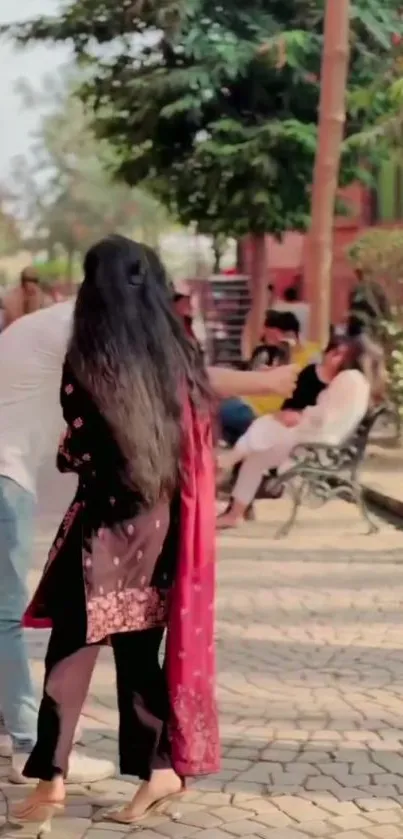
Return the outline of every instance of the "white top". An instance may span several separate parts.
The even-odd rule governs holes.
[[[296,428],[298,442],[321,442],[331,445],[338,445],[348,438],[359,425],[364,418],[369,408],[370,400],[370,386],[368,381],[359,370],[347,370],[338,374],[326,389],[321,392],[316,405],[305,409],[301,423]]]
[[[300,334],[302,340],[307,339],[309,335],[310,315],[310,305],[306,303],[302,302],[289,303],[286,301],[281,300],[275,302],[272,308],[277,311],[283,312],[290,311],[297,317],[300,325]]]
[[[26,490],[35,492],[38,467],[49,452],[55,451],[63,428],[63,420],[59,400],[59,393],[62,366],[71,329],[74,302],[68,301],[57,304],[19,319],[0,334],[0,474],[13,480]]]

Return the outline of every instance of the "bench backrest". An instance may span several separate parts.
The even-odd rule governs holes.
[[[349,454],[353,462],[359,463],[363,458],[370,435],[375,423],[385,411],[385,406],[381,405],[376,408],[370,410],[362,421],[350,437],[340,448],[345,452]]]

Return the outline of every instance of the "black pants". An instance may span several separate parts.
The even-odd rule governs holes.
[[[164,671],[159,664],[158,655],[163,633],[162,628],[112,635],[112,647],[115,661],[119,717],[119,749],[121,773],[135,776],[148,781],[154,769],[171,767],[170,750],[167,732],[169,705]],[[52,632],[46,660],[46,671],[44,693],[39,712],[37,742],[24,770],[24,776],[50,781],[57,775],[67,775],[69,757],[73,744],[75,731],[86,696],[100,647],[96,645],[73,647],[70,625],[68,632],[58,629]]]
[[[52,607],[53,627],[46,656],[44,691],[39,713],[37,742],[24,770],[25,776],[49,781],[59,774],[67,775],[69,756],[72,749],[76,727],[88,692],[100,645],[85,645],[87,623],[84,589],[82,579],[81,551],[72,550],[67,561],[56,559],[49,573],[48,593]],[[119,748],[121,773],[135,776],[147,781],[154,769],[171,767],[167,726],[169,703],[165,674],[159,663],[159,652],[164,630],[157,628],[112,635],[111,639],[115,663],[119,717]]]

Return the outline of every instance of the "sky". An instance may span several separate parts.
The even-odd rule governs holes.
[[[42,77],[57,71],[68,59],[68,50],[54,46],[40,46],[21,50],[3,39],[0,43],[0,112],[1,116],[0,145],[0,183],[5,183],[9,180],[12,159],[15,155],[27,153],[32,141],[32,136],[40,119],[40,112],[25,112],[14,89],[17,81],[22,78],[28,79],[35,88],[40,87]],[[0,24],[27,19],[40,14],[51,14],[57,11],[59,0],[17,0],[13,3],[9,0],[0,0]]]

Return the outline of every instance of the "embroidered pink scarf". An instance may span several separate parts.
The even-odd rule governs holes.
[[[181,529],[177,570],[168,625],[166,664],[171,707],[170,734],[174,768],[183,777],[218,772],[220,762],[218,718],[215,696],[215,655],[214,632],[215,592],[215,472],[211,423],[207,418],[199,417],[186,399],[184,407],[183,422],[184,433],[182,458]]]

